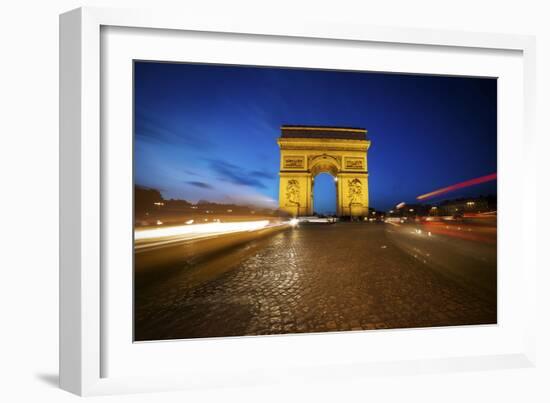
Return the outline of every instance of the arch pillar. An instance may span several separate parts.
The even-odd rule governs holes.
[[[313,214],[312,195],[312,190],[313,186],[311,173],[307,172],[294,172],[290,173],[286,172],[282,172],[278,175],[280,176],[279,195],[279,208],[294,217],[311,215]]]
[[[337,209],[339,216],[349,216],[353,217],[362,216],[368,216],[369,197],[368,196],[368,174],[366,173],[339,173],[337,177],[338,188],[337,195],[338,198]]]

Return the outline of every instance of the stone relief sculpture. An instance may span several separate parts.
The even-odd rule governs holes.
[[[362,202],[362,184],[360,180],[356,178],[355,179],[349,180],[348,183],[348,189],[350,204],[361,204]]]
[[[299,205],[299,198],[300,194],[299,183],[296,179],[292,179],[288,181],[286,189],[286,196],[287,202],[293,205]]]

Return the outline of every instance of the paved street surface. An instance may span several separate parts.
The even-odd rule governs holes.
[[[387,224],[339,223],[331,225],[303,225],[239,247],[206,261],[173,263],[178,266],[163,278],[136,280],[135,305],[135,337],[136,341],[190,338],[375,329],[496,323],[496,244],[490,245],[467,239],[449,243],[449,235],[430,235],[429,240],[410,242],[393,227]],[[404,226],[405,232],[413,234],[414,226]],[[448,262],[458,262],[459,268]],[[460,267],[466,267],[460,276]],[[438,249],[434,255],[430,248]]]

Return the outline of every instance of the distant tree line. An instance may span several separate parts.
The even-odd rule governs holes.
[[[144,186],[136,185],[134,188],[134,206],[136,214],[142,214],[152,209],[155,203],[162,203],[164,200],[159,190],[145,187]]]
[[[136,215],[142,215],[156,210],[185,211],[216,213],[252,213],[273,214],[274,210],[267,208],[257,208],[248,206],[232,204],[217,203],[204,200],[200,200],[195,204],[183,199],[164,199],[160,191],[156,189],[138,185],[134,186],[134,203]]]

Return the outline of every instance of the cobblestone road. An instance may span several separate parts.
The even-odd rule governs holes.
[[[496,301],[486,301],[406,254],[392,244],[384,229],[384,224],[365,224],[339,223],[334,225],[302,226],[240,248],[220,261],[197,267],[191,270],[183,269],[177,274],[156,283],[136,288],[135,323],[135,340],[148,340],[333,331],[496,323]]]

